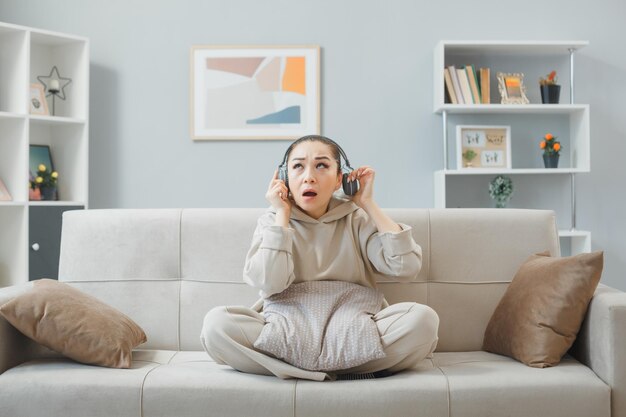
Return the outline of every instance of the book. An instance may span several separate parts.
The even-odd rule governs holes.
[[[480,75],[481,97],[481,102],[484,104],[490,104],[490,68],[480,68]]]
[[[455,94],[457,98],[458,104],[465,104],[458,78],[457,70],[456,70],[455,66],[449,66],[448,68],[452,81],[454,88]]]
[[[478,80],[476,74],[475,69],[473,65],[466,65],[465,68],[467,75],[472,94],[472,97],[475,104],[481,104],[481,97],[480,90],[478,84]]]
[[[444,75],[446,91],[448,92],[448,95],[452,104],[458,104],[458,102],[454,88],[454,87],[450,73],[448,68],[444,68]]]
[[[470,86],[468,76],[467,78],[467,73],[464,68],[459,68],[461,69],[457,69],[457,74],[458,78],[465,104],[474,104],[474,102]]]

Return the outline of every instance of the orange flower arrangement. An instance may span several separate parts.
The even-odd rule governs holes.
[[[562,147],[561,146],[560,142],[556,141],[557,138],[550,133],[547,133],[544,137],[540,144],[540,148],[544,150],[544,155],[558,155]]]
[[[540,85],[555,85],[557,84],[557,80],[556,71],[553,70],[548,74],[546,78],[540,77]]]

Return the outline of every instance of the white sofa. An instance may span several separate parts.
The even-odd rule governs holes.
[[[409,300],[431,305],[440,315],[439,344],[433,358],[424,360],[418,367],[383,379],[315,382],[246,374],[213,362],[202,349],[199,336],[204,314],[215,305],[252,305],[258,297],[255,291],[242,282],[242,266],[261,209],[115,209],[65,212],[63,222],[59,279],[95,296],[130,316],[145,330],[149,340],[134,352],[132,369],[114,369],[80,364],[60,357],[24,337],[4,320],[0,318],[0,417],[71,416],[234,416],[362,417],[373,416],[510,416],[626,417],[626,294],[601,285],[592,301],[583,328],[572,350],[556,368],[534,369],[509,358],[481,351],[483,334],[490,317],[519,266],[530,254],[550,250],[553,255],[561,253],[553,211],[504,209],[386,209],[393,219],[413,226],[414,237],[423,248],[423,267],[415,283],[379,282],[390,303]],[[0,289],[0,304],[25,291],[25,285]]]

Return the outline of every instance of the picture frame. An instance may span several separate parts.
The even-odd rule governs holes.
[[[51,153],[50,145],[45,145],[31,144],[29,147],[29,181],[34,181],[39,165],[43,164],[50,169],[51,172],[55,170]],[[29,200],[41,200],[41,193],[31,189],[29,192]],[[58,198],[57,193],[54,193],[53,200],[57,200]]]
[[[529,104],[529,101],[526,95],[526,88],[524,84],[524,73],[506,73],[498,72],[496,75],[498,82],[498,86],[501,97],[501,104]]]
[[[30,86],[29,113],[35,115],[49,115],[48,105],[43,85],[36,83],[31,83]]]
[[[511,148],[511,126],[473,125],[457,125],[456,129],[457,169],[462,170],[493,169],[512,169]]]
[[[306,134],[320,134],[320,47],[313,45],[277,46],[252,46],[248,45],[234,46],[199,45],[191,47],[190,104],[190,133],[193,140],[293,140]]]
[[[0,201],[12,201],[12,197],[7,188],[1,178],[0,181]]]
[[[51,150],[49,145],[44,145],[32,144],[28,147],[30,148],[29,155],[29,178],[30,180],[34,179],[38,170],[39,165],[42,164],[46,165],[52,171],[54,171],[54,166],[51,154]]]

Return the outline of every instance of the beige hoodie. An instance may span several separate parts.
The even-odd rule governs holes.
[[[281,292],[293,283],[309,281],[330,280],[346,281],[376,289],[376,281],[383,276],[390,276],[394,280],[407,282],[416,279],[422,264],[422,249],[412,238],[410,226],[399,224],[403,231],[379,233],[375,224],[363,210],[350,200],[333,196],[327,212],[317,220],[309,216],[294,205],[292,209],[288,228],[274,225],[276,212],[272,206],[259,218],[250,249],[247,255],[243,275],[244,282],[259,290],[262,298]]]

